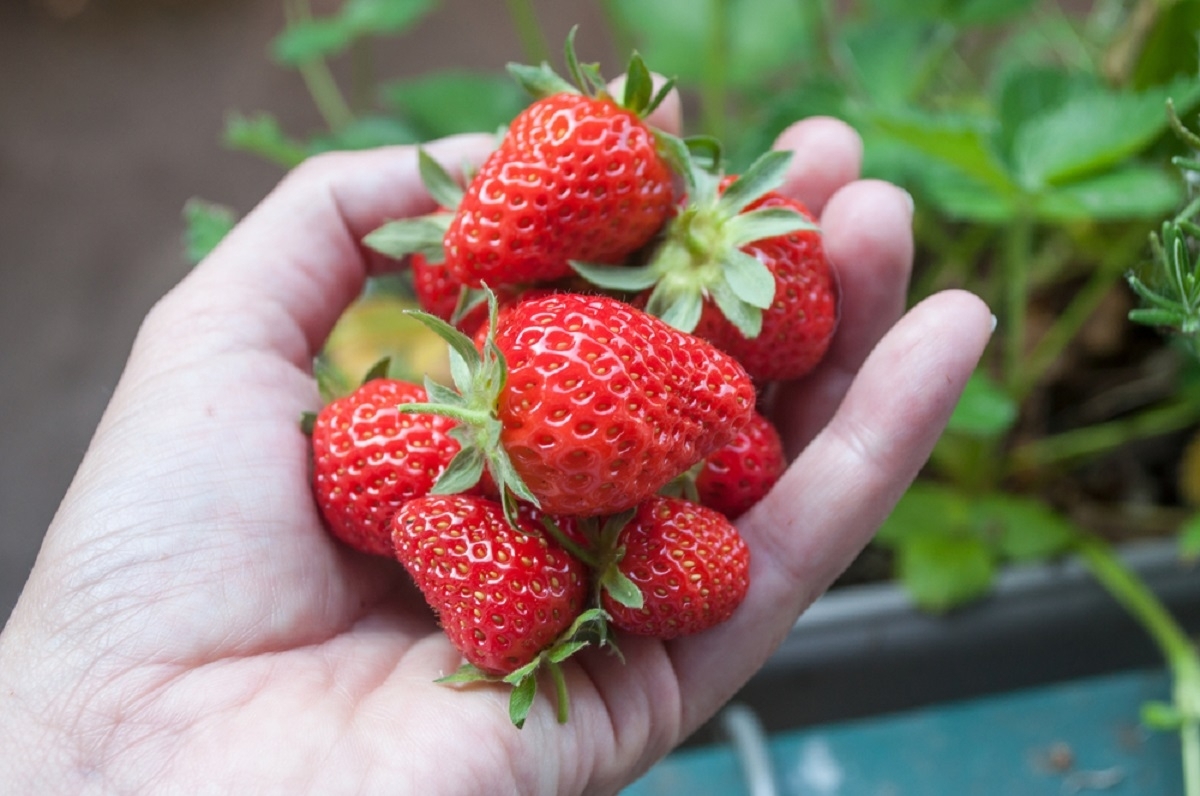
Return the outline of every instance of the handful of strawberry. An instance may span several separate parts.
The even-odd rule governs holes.
[[[537,98],[511,125],[500,144],[464,189],[422,152],[420,168],[441,209],[428,217],[385,223],[365,243],[391,257],[412,257],[422,321],[447,341],[454,386],[405,384],[374,371],[356,392],[332,401],[311,419],[314,495],[333,536],[362,551],[396,558],[408,571],[467,663],[445,681],[503,681],[513,687],[509,714],[520,727],[534,701],[540,671],[548,671],[556,683],[560,720],[566,720],[566,692],[560,664],[588,645],[614,645],[614,631],[669,639],[706,630],[732,616],[749,587],[749,549],[731,522],[768,492],[786,466],[778,434],[756,407],[757,390],[770,381],[801,377],[822,359],[837,321],[837,284],[807,210],[778,193],[788,157],[770,152],[736,179],[699,165],[682,142],[644,122],[671,86],[655,91],[646,66],[634,55],[621,101],[611,96],[594,67],[578,64],[570,37],[565,51],[574,86],[544,67],[510,70]]]

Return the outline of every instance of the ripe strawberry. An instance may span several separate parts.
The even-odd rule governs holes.
[[[508,135],[471,182],[445,236],[446,266],[455,277],[472,286],[552,281],[571,274],[569,260],[616,264],[651,240],[667,220],[674,203],[670,169],[656,150],[656,138],[635,112],[620,107],[606,95],[596,98],[576,93],[561,92],[536,101],[514,120]]]
[[[424,255],[416,253],[410,259],[415,297],[422,310],[449,323],[469,335],[473,335],[487,319],[486,297],[480,292],[471,290],[453,276],[444,262],[432,262]],[[500,301],[510,300],[517,292],[506,287],[500,289]]]
[[[640,606],[616,599],[611,591],[602,592],[601,603],[613,627],[629,633],[667,639],[703,631],[728,619],[744,598],[749,585],[749,549],[731,522],[719,512],[683,499],[657,496],[644,501],[616,538],[616,550],[624,549],[614,566],[637,587],[641,594]]]
[[[454,471],[481,473],[486,464],[506,500],[510,494],[536,504],[548,514],[585,515],[613,514],[638,504],[713,451],[730,442],[753,414],[755,397],[751,380],[734,360],[702,340],[679,331],[625,303],[609,297],[562,293],[518,301],[497,325],[493,299],[489,338],[480,352],[472,341],[443,324],[430,324],[450,342],[460,365],[454,368],[457,392],[439,388],[438,403],[403,407],[402,411],[442,413],[461,421],[455,435],[464,445]]]
[[[743,427],[732,442],[711,454],[700,468],[695,480],[698,502],[720,512],[732,520],[738,518],[766,495],[785,470],[787,465],[778,431],[766,417],[756,412],[750,422]]]
[[[427,392],[419,386],[387,378],[371,378],[351,394],[332,401],[317,413],[311,432],[314,495],[331,534],[360,551],[393,557],[390,523],[393,515],[406,501],[427,494],[461,447],[449,434],[456,422],[438,415],[400,413],[398,405],[426,402]]]
[[[576,269],[600,287],[629,291],[644,291],[638,303],[678,328],[704,338],[738,359],[757,382],[796,379],[808,373],[824,356],[835,329],[838,315],[838,291],[835,273],[824,252],[819,233],[805,206],[774,191],[782,183],[790,154],[772,151],[758,160],[739,178],[719,178],[689,163],[689,203],[668,225],[664,242],[646,266],[606,270],[575,264]]]
[[[568,629],[584,609],[588,588],[586,567],[542,533],[535,515],[521,511],[516,527],[507,522],[500,504],[484,498],[464,495],[430,496],[407,502],[394,517],[392,528],[396,554],[438,616],[445,634],[468,661],[487,674],[507,675],[530,663]]]
[[[574,86],[546,67],[509,66],[511,73],[536,99],[514,119],[501,142],[463,191],[427,156],[421,162],[426,185],[445,210],[422,218],[389,222],[366,237],[365,244],[394,258],[419,252],[444,265],[454,280],[473,288],[541,284],[572,275],[569,260],[616,264],[646,245],[662,228],[675,207],[672,172],[667,162],[678,159],[679,141],[651,128],[642,120],[665,98],[669,84],[655,93],[647,66],[635,55],[630,64],[623,98],[612,97],[594,67],[582,67],[574,56],[573,33],[565,48]]]

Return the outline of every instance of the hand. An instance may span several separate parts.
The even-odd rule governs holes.
[[[460,793],[610,793],[628,784],[708,718],[758,669],[799,616],[859,552],[924,462],[990,334],[990,312],[976,297],[956,291],[936,295],[901,317],[912,254],[910,199],[888,184],[856,180],[861,144],[848,127],[817,118],[792,126],[778,143],[797,152],[786,189],[819,213],[828,251],[840,271],[843,298],[841,328],[827,360],[810,378],[779,391],[774,405],[794,460],[775,491],[739,523],[752,551],[752,586],[732,620],[706,633],[670,642],[622,638],[623,665],[604,652],[586,651],[565,666],[571,697],[570,723],[557,725],[552,700],[539,698],[523,731],[508,723],[505,692],[489,686],[459,690],[432,682],[460,662],[398,564],[353,553],[326,534],[311,499],[306,447],[297,419],[320,403],[309,365],[339,315],[383,262],[358,242],[383,220],[431,211],[409,147],[321,156],[296,169],[201,265],[147,315],[115,395],[54,521],[22,597],[0,639],[0,779],[19,792]],[[491,142],[472,135],[437,142],[430,152],[444,164],[483,159]]]

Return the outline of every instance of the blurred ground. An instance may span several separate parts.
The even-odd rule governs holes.
[[[0,353],[0,617],[7,619],[33,562],[41,540],[110,395],[142,316],[187,270],[180,245],[180,211],[188,197],[199,196],[246,211],[277,181],[281,172],[255,158],[222,150],[219,139],[226,111],[270,110],[290,132],[302,133],[320,124],[299,78],[267,60],[267,44],[283,23],[281,0],[10,0],[0,4]],[[448,0],[409,40],[376,51],[380,74],[398,77],[447,66],[495,68],[522,56],[503,3]],[[548,40],[562,41],[571,23],[587,25],[596,13],[585,0],[542,2]],[[334,3],[312,2],[316,13]]]

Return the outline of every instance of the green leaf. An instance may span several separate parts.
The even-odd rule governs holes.
[[[1175,209],[1183,198],[1183,191],[1177,179],[1156,167],[1133,165],[1047,189],[1035,202],[1036,217],[1053,222],[1086,221],[1110,221],[1158,218]]]
[[[307,158],[309,152],[305,146],[284,134],[277,120],[268,113],[259,113],[252,117],[233,114],[228,117],[223,136],[223,144],[232,149],[257,155],[288,169],[292,168]]]
[[[698,291],[690,291],[676,295],[669,301],[663,292],[656,288],[652,293],[647,303],[647,312],[658,317],[675,328],[689,333],[695,330],[703,310],[703,299]]]
[[[911,111],[872,114],[872,119],[879,128],[893,138],[920,151],[990,189],[999,196],[1008,196],[1017,192],[1016,183],[996,154],[991,143],[996,131],[996,125],[992,120],[976,116],[933,115]]]
[[[916,193],[933,204],[950,219],[987,224],[1005,224],[1013,219],[1022,205],[1019,194],[1005,190],[998,191],[940,163],[928,164],[924,172],[917,177],[918,185]]]
[[[606,569],[601,579],[601,586],[609,595],[614,600],[621,605],[636,610],[642,609],[644,602],[644,597],[638,586],[614,565]]]
[[[877,109],[910,107],[920,91],[931,65],[952,39],[952,32],[943,25],[927,19],[870,17],[843,30],[842,38],[856,72],[857,83],[870,98],[871,106]]]
[[[185,227],[184,234],[185,256],[190,264],[197,264],[207,256],[236,224],[236,216],[231,208],[193,197],[184,204],[183,213]]]
[[[992,551],[984,541],[975,537],[926,534],[910,538],[897,550],[897,567],[900,580],[917,605],[925,610],[942,613],[982,596],[989,590],[994,579],[996,562]]]
[[[723,316],[747,339],[754,339],[761,333],[762,325],[762,309],[751,305],[739,297],[727,281],[723,279],[714,283],[710,287],[711,297]]]
[[[366,235],[363,240],[363,244],[375,251],[393,258],[400,259],[411,254],[420,253],[434,263],[441,262],[444,258],[443,242],[446,229],[451,217],[449,213],[433,215],[387,222]]]
[[[272,41],[272,55],[280,63],[293,66],[340,53],[360,38],[369,35],[397,35],[404,32],[433,10],[436,4],[435,0],[347,0],[336,15],[298,21],[292,24]]]
[[[783,183],[794,153],[786,150],[772,150],[762,155],[744,172],[727,187],[720,200],[721,207],[731,216],[738,214],[747,206],[770,191],[777,190]]]
[[[438,204],[445,208],[452,209],[457,208],[461,201],[463,194],[462,188],[438,161],[431,157],[423,147],[418,147],[418,154],[419,172],[426,189]]]
[[[1002,557],[1016,561],[1041,560],[1068,552],[1080,534],[1072,523],[1040,500],[1003,493],[998,493],[977,499],[973,508],[982,535],[989,540]]]
[[[653,286],[658,280],[659,274],[656,270],[646,266],[622,266],[606,264],[595,264],[569,261],[571,268],[590,283],[601,288],[629,293],[635,293]]]
[[[724,282],[738,299],[755,308],[765,309],[771,306],[774,301],[777,286],[775,277],[768,266],[756,257],[736,249],[730,252],[725,262],[723,272]]]
[[[1010,430],[1018,415],[1018,405],[1004,390],[982,371],[977,370],[969,378],[947,426],[947,430],[982,439],[994,439],[1006,433]]]
[[[1195,560],[1200,558],[1200,511],[1191,515],[1183,524],[1178,532],[1178,545],[1181,556],[1188,560]]]
[[[1052,109],[1059,107],[1071,96],[1100,89],[1100,84],[1096,75],[1061,68],[1027,64],[1022,62],[1001,73],[997,83],[995,102],[1000,123],[998,146],[1010,164],[1014,141],[1018,132],[1025,124]]]
[[[436,679],[434,682],[444,684],[467,683],[482,682],[492,682],[496,679],[472,664],[468,663],[463,663],[456,671],[449,675]]]
[[[729,246],[736,249],[752,242],[799,232],[819,230],[818,226],[796,210],[784,207],[770,207],[740,213],[730,223]]]
[[[1060,183],[1108,168],[1144,149],[1168,128],[1165,101],[1172,97],[1182,112],[1192,107],[1200,97],[1200,82],[1188,80],[1157,87],[1140,93],[1093,90],[1068,97],[1065,101],[1022,125],[1013,142],[1014,163],[1023,185],[1031,187]]]
[[[1160,701],[1148,701],[1141,706],[1141,723],[1146,727],[1152,730],[1169,732],[1178,730],[1184,721],[1184,716],[1176,705]]]
[[[683,85],[695,86],[706,81],[714,62],[713,41],[719,36],[725,51],[723,78],[736,87],[765,85],[773,74],[792,64],[800,64],[812,49],[812,34],[803,5],[790,0],[727,0],[723,2],[688,0],[612,0],[604,5],[618,27],[632,38],[637,49],[658,73],[676,76]]]
[[[484,453],[476,446],[463,446],[455,455],[430,490],[431,494],[446,495],[462,493],[478,484],[483,474],[485,463]]]
[[[464,132],[491,132],[508,124],[528,103],[528,96],[508,75],[500,73],[478,73],[462,71],[439,71],[419,78],[386,84],[380,91],[383,102],[390,108],[402,114],[418,131],[422,139],[430,140]]]
[[[880,543],[888,547],[897,548],[914,538],[927,535],[951,535],[962,534],[969,526],[971,514],[970,503],[962,493],[947,487],[918,480],[905,492],[879,530],[875,538]]]
[[[511,722],[520,729],[524,724],[535,700],[537,689],[537,677],[532,674],[523,678],[513,689],[510,695],[509,706],[509,715]]]

